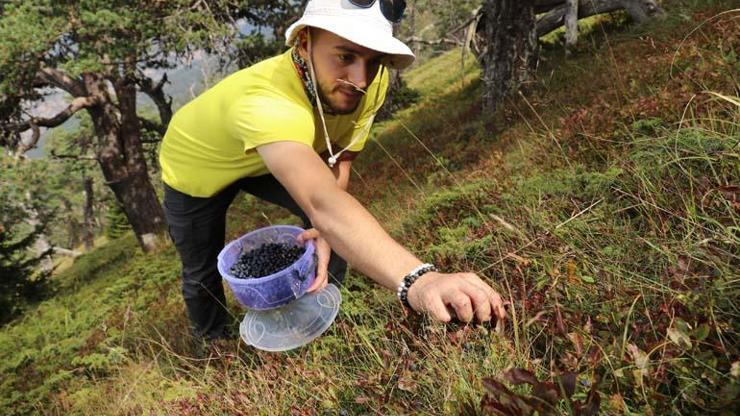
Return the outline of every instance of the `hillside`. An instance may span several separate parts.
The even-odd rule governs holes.
[[[352,272],[342,289],[343,303],[337,320],[325,334],[304,348],[276,355],[257,351],[236,340],[206,358],[190,340],[179,285],[179,263],[173,248],[151,255],[140,254],[134,236],[125,237],[85,255],[55,277],[58,293],[0,331],[0,414],[130,414],[227,415],[485,414],[503,401],[520,410],[533,405],[528,395],[573,390],[573,401],[553,401],[554,414],[574,414],[579,406],[600,408],[600,414],[736,414],[740,389],[738,243],[740,119],[738,41],[736,1],[664,1],[670,17],[642,28],[627,28],[608,20],[594,26],[573,57],[566,60],[559,45],[546,45],[536,81],[495,115],[481,114],[479,70],[471,58],[462,66],[459,50],[434,58],[405,74],[409,86],[422,92],[420,102],[375,127],[372,140],[356,164],[351,190],[392,234],[421,257],[431,259],[444,270],[471,270],[492,283],[509,302],[510,319],[500,331],[488,326],[441,325],[404,317],[393,293],[376,288],[365,277]],[[297,223],[287,212],[241,196],[229,211],[227,239],[266,224]],[[238,318],[244,311],[230,298],[231,312]]]

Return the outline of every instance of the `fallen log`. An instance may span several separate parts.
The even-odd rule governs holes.
[[[655,0],[579,0],[577,7],[577,17],[580,19],[600,14],[612,12],[620,10],[624,10],[631,19],[637,23],[643,23],[652,18],[664,15],[664,10],[659,6]],[[559,28],[565,24],[566,17],[570,9],[567,1],[561,1],[556,5],[554,1],[548,0],[544,0],[549,2],[550,9],[537,19],[536,28],[538,38]],[[543,7],[538,10],[543,11]]]
[[[665,12],[659,5],[656,0],[578,0],[577,4],[570,5],[576,0],[535,0],[535,13],[539,16],[536,23],[537,35],[542,36],[564,25],[567,14],[573,8],[577,10],[577,18],[580,19],[600,14],[623,10],[637,23],[643,23],[651,18],[663,16]],[[447,35],[453,35],[464,29],[468,30],[472,23],[480,21],[483,14],[483,7],[475,9],[470,17],[453,29],[449,31]],[[441,40],[427,41],[435,44],[445,42]],[[479,33],[482,28],[478,28]]]

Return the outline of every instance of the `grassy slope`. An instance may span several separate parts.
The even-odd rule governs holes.
[[[154,256],[138,255],[133,238],[125,238],[86,255],[58,277],[60,292],[23,319],[0,330],[0,412],[6,414],[40,412],[55,414],[314,414],[458,413],[466,403],[479,403],[485,391],[482,380],[512,366],[530,369],[544,380],[564,370],[580,374],[576,397],[584,399],[591,383],[600,391],[602,413],[691,414],[706,408],[732,410],[726,402],[737,397],[738,380],[729,367],[738,361],[737,252],[738,108],[706,91],[737,96],[737,38],[731,18],[715,18],[681,42],[688,31],[732,2],[715,2],[715,6],[672,1],[673,17],[643,31],[611,32],[605,40],[599,27],[575,58],[564,62],[557,50],[547,52],[536,83],[524,98],[511,99],[502,113],[490,118],[477,110],[480,86],[475,65],[460,66],[459,53],[439,57],[407,74],[410,85],[423,91],[423,102],[382,125],[357,166],[355,192],[395,235],[424,258],[432,258],[446,269],[473,269],[496,285],[512,301],[512,320],[502,335],[485,328],[432,325],[404,319],[391,294],[372,287],[362,276],[349,277],[341,313],[329,332],[303,349],[283,354],[265,354],[232,342],[218,358],[198,360],[189,341],[178,285],[178,263],[171,249]],[[245,198],[230,210],[230,237],[265,223],[293,222],[285,212]],[[234,315],[242,312],[231,302]]]

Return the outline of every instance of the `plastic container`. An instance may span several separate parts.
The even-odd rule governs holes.
[[[255,230],[227,244],[218,255],[217,267],[221,275],[227,282],[239,303],[247,308],[255,310],[269,310],[285,305],[303,296],[314,281],[316,274],[316,261],[314,256],[315,248],[313,241],[309,240],[302,245],[295,239],[305,230],[299,227],[286,225],[276,225]],[[238,260],[243,251],[249,251],[267,243],[280,243],[305,247],[305,251],[299,259],[288,267],[276,273],[266,276],[256,278],[244,279],[238,278],[231,274],[230,269]]]
[[[261,350],[274,352],[291,350],[305,345],[318,337],[326,331],[334,321],[338,313],[341,302],[341,297],[339,289],[330,283],[326,288],[318,292],[308,293],[292,303],[275,309],[263,311],[251,310],[247,312],[240,325],[240,334],[245,343]]]

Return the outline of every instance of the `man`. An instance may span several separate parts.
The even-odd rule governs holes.
[[[171,235],[183,262],[183,294],[195,335],[209,339],[224,338],[227,316],[222,282],[216,268],[216,256],[224,245],[225,215],[239,189],[286,208],[303,219],[307,229],[298,239],[315,239],[318,258],[317,277],[309,292],[325,288],[330,277],[339,284],[345,275],[346,261],[381,285],[395,290],[406,306],[442,321],[450,321],[452,311],[462,321],[505,319],[501,298],[491,287],[472,273],[440,273],[396,243],[358,201],[347,193],[351,162],[364,146],[375,114],[382,105],[388,84],[387,67],[401,69],[413,63],[414,55],[406,45],[393,37],[391,21],[400,20],[406,2],[386,0],[310,0],[301,19],[286,31],[286,45],[292,47],[286,52],[231,75],[179,110],[168,127],[159,155],[165,186],[165,209]]]

